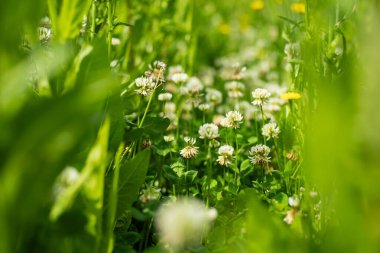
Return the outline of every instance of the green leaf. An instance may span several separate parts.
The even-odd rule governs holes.
[[[240,166],[240,172],[245,172],[243,171],[250,169],[248,168],[252,168],[251,163],[249,159],[247,159],[243,161]]]
[[[81,173],[79,178],[60,195],[52,208],[49,216],[52,221],[56,221],[60,215],[71,207],[80,190],[84,187],[85,193],[87,198],[96,202],[97,202],[99,208],[102,208],[104,179],[104,173],[107,150],[109,127],[109,120],[106,120],[99,131],[97,141],[88,154],[85,165]]]
[[[142,129],[143,127],[145,133],[152,136],[162,135],[170,124],[170,120],[166,118],[158,117],[150,117],[146,118],[142,126]]]
[[[144,129],[140,128],[136,128],[126,133],[126,140],[131,141],[131,142],[139,140],[143,135],[144,131]]]
[[[60,6],[57,0],[48,0],[47,2],[50,16],[55,36],[57,40],[61,42],[66,40],[75,38],[79,34],[84,17],[89,10],[92,2],[91,0],[62,0]]]
[[[198,172],[193,170],[188,170],[190,171],[186,171],[183,176],[185,179],[187,183],[191,183],[196,179]]]
[[[250,145],[254,144],[258,142],[258,138],[256,137],[250,137],[249,139],[248,137],[248,142]]]
[[[126,161],[122,166],[121,164],[118,191],[118,200],[117,217],[130,208],[136,199],[138,195],[139,190],[143,183],[144,183],[148,168],[150,159],[150,150],[144,150],[136,155],[135,157],[130,160]]]
[[[66,78],[64,84],[64,88],[65,92],[66,92],[73,88],[75,81],[80,69],[81,64],[84,58],[90,54],[92,52],[93,48],[91,45],[84,45],[81,49],[77,55],[74,59],[70,70],[67,73]]]
[[[285,209],[288,205],[288,196],[284,193],[280,192],[282,193],[277,194],[272,200],[272,203],[275,208],[280,211]]]

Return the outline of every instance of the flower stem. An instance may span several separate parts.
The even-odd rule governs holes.
[[[261,104],[260,109],[262,117],[262,128],[264,126],[265,122],[264,114],[262,105]],[[263,139],[264,145],[266,145],[266,140],[264,136]]]
[[[282,158],[280,155],[280,151],[278,145],[277,146],[277,142],[278,141],[274,140],[274,144],[277,155],[277,160],[278,168],[280,171],[280,166]]]
[[[240,173],[238,165],[238,152],[239,154],[238,150],[239,146],[238,148],[238,140],[236,128],[234,132],[235,136],[235,143],[236,147],[235,152],[235,167],[236,165],[235,175],[236,185],[238,185],[238,174]]]
[[[144,121],[150,106],[155,91],[153,91],[150,96],[147,106],[145,109],[143,116],[138,126],[138,128],[142,128],[141,127]]]
[[[207,173],[207,199],[206,203],[207,207],[209,206],[210,188],[211,183],[212,167],[212,162],[211,145],[211,141],[209,141],[208,144],[208,151],[207,156],[208,160]]]

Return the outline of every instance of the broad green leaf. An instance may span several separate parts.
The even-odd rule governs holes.
[[[49,216],[52,221],[56,221],[61,214],[70,208],[82,187],[85,191],[87,199],[88,198],[95,201],[98,208],[102,208],[102,204],[104,172],[107,152],[108,135],[109,129],[109,120],[106,120],[103,125],[98,134],[98,139],[90,151],[86,160],[86,163],[77,181],[67,188],[58,198],[52,208]]]
[[[142,129],[143,127],[145,133],[152,136],[162,135],[165,130],[166,130],[170,123],[170,120],[166,118],[156,117],[150,117],[146,118],[142,126]]]
[[[120,173],[118,189],[118,198],[117,217],[130,208],[137,197],[140,188],[144,182],[149,164],[150,158],[150,150],[144,150],[131,159],[122,164],[120,168]]]

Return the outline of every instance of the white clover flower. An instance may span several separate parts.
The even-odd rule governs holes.
[[[220,120],[220,126],[228,128],[229,126],[229,122],[227,118],[226,117],[222,117]]]
[[[279,97],[284,93],[285,93],[287,89],[286,86],[280,86],[279,84],[273,83],[269,83],[266,87],[266,88],[271,94],[272,95],[275,97]]]
[[[242,123],[243,117],[241,113],[237,111],[231,111],[227,113],[225,118],[226,120],[227,127],[236,129],[239,128],[241,123]],[[224,125],[224,122],[223,123]]]
[[[188,159],[191,158],[195,157],[198,153],[198,149],[199,149],[198,147],[190,146],[186,146],[186,147],[180,150],[180,155],[183,157]]]
[[[171,80],[172,80],[172,76],[177,73],[184,73],[184,69],[181,67],[183,66],[177,65],[173,66],[170,66],[168,72],[168,79]]]
[[[52,30],[50,28],[44,27],[39,27],[38,30],[39,40],[42,42],[46,42],[50,40],[52,36]]]
[[[172,98],[172,94],[170,93],[162,93],[158,95],[158,100],[163,101],[170,101]]]
[[[281,106],[285,104],[286,102],[286,101],[280,98],[269,98],[268,103],[263,105],[263,110],[269,112],[277,112],[281,110]]]
[[[56,200],[60,198],[67,188],[73,184],[79,179],[80,175],[80,174],[76,168],[69,166],[68,166],[64,168],[64,169],[58,176],[56,181],[53,186],[53,196]]]
[[[191,95],[199,93],[204,87],[200,80],[196,77],[192,77],[187,81],[186,86],[187,92]]]
[[[186,88],[188,87],[182,86],[178,89],[179,94],[184,95],[188,95],[189,94],[189,90]]]
[[[113,37],[112,37],[111,41],[111,45],[116,46],[121,44],[121,42],[119,38]]]
[[[71,185],[79,178],[80,174],[76,168],[70,166],[66,166],[59,176],[59,183],[65,186],[67,186]]]
[[[159,69],[159,70],[163,71],[165,70],[167,65],[165,65],[167,64],[161,61],[157,60],[155,61],[154,61],[153,65],[155,69]]]
[[[186,144],[190,145],[194,145],[196,143],[196,139],[194,138],[192,138],[187,136],[183,138],[185,139],[183,140],[187,143]]]
[[[195,147],[196,140],[195,138],[191,138],[186,136],[185,138],[184,136],[184,141],[186,142],[187,146],[181,150],[180,151],[180,155],[183,157],[188,159],[191,158],[195,157],[198,153],[198,151],[199,147]]]
[[[199,245],[210,229],[211,223],[217,216],[217,211],[214,209],[209,209],[199,200],[188,198],[178,199],[176,202],[168,202],[162,205],[157,211],[155,221],[160,236],[161,242],[165,244],[173,249],[178,251],[187,247],[193,247]]]
[[[232,146],[228,145],[224,145],[219,148],[218,153],[219,155],[217,161],[220,165],[228,167],[231,163],[234,157],[233,156],[234,149]]]
[[[175,137],[172,135],[167,135],[169,136],[165,136],[163,137],[165,142],[170,142],[174,141]]]
[[[177,84],[179,83],[183,83],[187,81],[189,77],[188,76],[186,73],[175,73],[171,76],[171,80],[175,83]]]
[[[206,101],[214,105],[220,104],[222,101],[222,93],[219,91],[214,89],[208,88],[207,90],[206,88],[206,93],[205,97]]]
[[[135,84],[138,89],[136,90],[135,91],[135,92],[144,96],[149,96],[156,87],[154,86],[156,86],[152,79],[152,78],[143,76],[136,79],[135,80]]]
[[[292,210],[287,211],[287,213],[286,217],[282,220],[286,223],[290,225],[294,220],[295,217],[297,213],[298,212],[294,209],[290,209]]]
[[[269,163],[271,158],[270,156],[269,158],[270,148],[265,145],[258,144],[260,145],[253,146],[249,152],[249,153],[251,156],[249,157],[253,165],[265,165]]]
[[[239,62],[235,62],[231,64],[231,61],[235,61],[233,59],[229,58],[220,58],[219,60],[219,64],[224,65],[222,69],[220,74],[223,79],[228,80],[241,80],[244,76],[246,69],[246,67],[241,65]]]
[[[288,204],[292,207],[298,207],[299,205],[300,200],[296,197],[289,197],[288,200]]]
[[[201,139],[209,139],[211,140],[216,138],[219,137],[218,128],[218,126],[212,123],[207,123],[203,125],[202,125],[199,130],[199,134]]]
[[[164,114],[167,115],[174,113],[175,113],[176,109],[176,104],[172,102],[166,102],[164,105]]]
[[[139,198],[141,202],[146,203],[147,203],[152,200],[156,200],[160,199],[161,195],[161,193],[160,189],[157,189],[153,187],[149,187],[146,189],[142,190],[142,191]]]
[[[310,191],[309,194],[311,198],[316,198],[318,196],[318,192],[316,191]]]
[[[265,104],[268,100],[271,94],[270,93],[270,92],[265,89],[257,88],[252,93],[252,97],[254,100],[253,99],[252,104],[259,106],[261,106]]]
[[[230,98],[239,98],[243,96],[243,94],[245,87],[243,83],[236,81],[230,81],[232,82],[228,82],[225,84],[225,88],[227,91],[227,93]]]
[[[200,104],[198,107],[198,109],[204,112],[210,109],[210,105],[208,104]]]
[[[280,132],[280,130],[276,123],[266,123],[262,128],[262,135],[268,140],[272,138],[273,139],[277,139]]]

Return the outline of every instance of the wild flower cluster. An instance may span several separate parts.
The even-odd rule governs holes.
[[[343,26],[351,14],[340,14],[339,2],[334,18],[329,16],[329,28],[315,41],[315,33],[320,32],[309,13],[310,3],[253,0],[243,8],[230,9],[234,4],[227,1],[206,1],[201,9],[197,1],[86,1],[72,0],[72,4],[62,1],[48,0],[48,16],[42,19],[33,36],[25,36],[22,49],[29,60],[5,71],[19,77],[6,81],[7,74],[1,75],[6,91],[14,91],[13,96],[2,96],[1,105],[12,105],[10,110],[0,110],[1,118],[12,123],[4,124],[3,154],[12,154],[4,163],[4,174],[9,181],[2,181],[5,203],[27,198],[23,190],[30,188],[22,184],[41,172],[41,178],[30,193],[45,194],[37,198],[38,207],[29,213],[39,213],[49,218],[48,222],[39,217],[31,229],[9,229],[11,236],[7,237],[8,230],[0,230],[6,244],[5,249],[14,247],[19,252],[28,251],[18,242],[25,240],[31,245],[50,234],[54,237],[50,246],[32,250],[38,252],[97,252],[229,252],[245,246],[242,252],[272,252],[272,240],[294,238],[283,251],[292,252],[300,237],[311,241],[309,248],[325,249],[319,246],[325,226],[335,211],[326,212],[334,198],[325,198],[303,173],[304,168],[303,153],[309,114],[322,113],[315,109],[319,92],[327,92],[317,85],[329,79],[340,82],[338,77],[347,66],[347,50],[355,50],[343,33]],[[287,11],[273,19],[267,11],[271,5]],[[19,62],[20,53],[10,60],[5,57],[13,52],[7,49],[0,69],[11,62]],[[307,47],[314,43],[324,51],[311,57]],[[33,92],[21,96],[20,91],[25,88],[26,81]],[[12,209],[4,209],[5,218],[12,217]],[[42,143],[23,144],[22,138]],[[318,75],[322,79],[314,84],[310,78]],[[280,237],[271,236],[269,231],[282,232]],[[0,217],[0,224],[8,224],[9,220]],[[63,247],[54,247],[56,242],[62,242]],[[21,124],[19,134],[13,127]],[[28,222],[29,212],[21,218]],[[14,150],[20,150],[20,155],[13,155]],[[35,130],[37,136],[27,136]],[[336,163],[328,160],[327,167]]]

